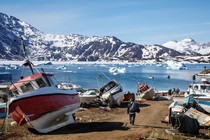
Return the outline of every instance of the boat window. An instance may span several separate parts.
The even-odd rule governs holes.
[[[205,85],[201,85],[201,89],[204,90],[206,89],[206,86]]]
[[[103,92],[105,93],[106,92],[110,90],[111,88],[112,87],[109,86],[105,87]]]
[[[206,90],[210,90],[210,86],[206,86]]]
[[[89,94],[91,95],[95,95],[97,94],[93,91]]]
[[[23,92],[23,93],[29,91],[34,90],[31,84],[32,83],[26,83],[21,86],[20,87]]]
[[[45,81],[44,83],[43,79],[37,79],[36,81],[39,87],[41,88],[46,86]]]
[[[12,90],[13,95],[18,95],[19,94],[17,89],[15,88],[16,89]]]
[[[115,86],[115,83],[113,82],[109,84],[111,88]]]
[[[52,79],[54,78],[47,76],[49,77],[47,77],[51,85],[55,85],[53,84],[56,83],[55,79]]]
[[[198,85],[196,85],[195,84],[194,89],[198,89]]]

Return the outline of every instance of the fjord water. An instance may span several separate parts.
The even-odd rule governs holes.
[[[125,64],[66,64],[66,69],[56,69],[64,64],[56,64],[52,65],[43,65],[36,68],[40,71],[41,66],[46,73],[53,73],[57,81],[62,82],[70,82],[81,86],[84,88],[96,88],[100,87],[108,81],[106,76],[119,82],[122,86],[125,92],[131,91],[130,92],[136,93],[137,89],[138,83],[146,83],[154,88],[159,91],[168,91],[169,89],[178,88],[182,91],[186,91],[189,85],[192,81],[192,76],[197,73],[203,70],[205,66],[210,69],[210,64],[186,64],[188,69],[184,70],[174,70],[166,69],[166,67],[160,67],[155,65]],[[28,68],[23,69],[22,67],[19,69],[7,70],[12,73],[13,82],[17,80],[22,74],[26,75],[31,74]],[[126,68],[127,73],[122,73],[117,75],[113,75],[113,74],[109,72],[109,67]],[[154,79],[149,79],[150,75],[154,77]],[[167,78],[168,74],[170,77],[170,79]],[[199,80],[198,78],[195,80]]]

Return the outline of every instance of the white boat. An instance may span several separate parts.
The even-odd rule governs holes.
[[[79,93],[80,101],[80,102],[84,103],[89,104],[94,100],[97,98],[100,98],[100,93],[98,89],[87,89],[89,90],[85,90],[84,92]]]
[[[109,80],[108,82],[99,88],[98,89],[94,88],[86,90],[83,90],[85,91],[79,94],[81,102],[86,102],[88,104],[92,102],[94,99],[99,100],[108,104],[112,103],[110,104],[114,105],[115,104],[120,106],[121,102],[121,98],[124,94],[122,86],[116,81],[114,80],[112,80],[103,73],[102,74],[101,72],[100,77],[103,75]],[[97,81],[98,83],[98,78]]]
[[[209,113],[210,113],[210,84],[209,80],[210,76],[210,69],[206,69],[201,72],[197,74],[196,75],[201,77],[199,82],[194,82],[190,84],[186,93],[185,92],[186,103],[191,102],[193,102],[199,106],[204,110]],[[195,80],[195,76],[195,74],[193,79]]]
[[[154,79],[154,76],[149,76],[148,78],[150,79]]]
[[[178,113],[182,113],[184,108],[183,106],[184,102],[180,101],[175,101],[171,103],[168,108],[171,109],[171,114],[172,112],[171,116],[173,114],[174,115]]]
[[[25,53],[25,49],[23,44],[24,53],[26,58],[23,65],[30,68],[32,74],[27,76],[21,76],[19,80],[13,83],[9,88],[12,94],[12,95],[9,101],[9,113],[12,119],[16,121],[18,124],[22,125],[28,122],[33,128],[39,132],[43,133],[47,133],[49,132],[70,124],[74,122],[74,113],[77,112],[78,108],[80,104],[80,100],[78,94],[74,89],[70,90],[65,90],[57,88],[58,82],[53,78],[53,74],[48,74],[44,72],[39,72],[37,69],[37,73],[34,73],[34,68]]]
[[[208,70],[205,70],[195,75],[200,76],[200,81],[198,82],[194,82],[189,85],[187,92],[185,95],[186,96],[192,95],[199,96],[201,95],[201,98],[204,94],[206,96],[210,96],[210,84],[209,79],[210,77],[209,73],[205,73],[206,71],[208,72]]]
[[[144,83],[145,84],[141,84],[138,86],[137,93],[137,98],[139,101],[142,97],[142,99],[151,100],[153,99],[155,92],[153,88],[148,86],[148,85]]]
[[[100,98],[104,101],[109,101],[107,100],[114,102],[116,104],[120,105],[121,103],[121,97],[124,95],[122,86],[114,80],[112,80],[110,81],[99,89],[101,97],[100,95]]]
[[[188,88],[186,95],[185,93],[186,97],[188,95],[194,94],[195,95],[210,95],[210,84],[202,81],[198,82],[195,82],[190,84]]]

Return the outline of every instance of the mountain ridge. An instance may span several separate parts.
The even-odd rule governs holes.
[[[61,35],[44,33],[27,23],[18,19],[18,18],[1,13],[0,14],[0,47],[0,59],[11,60],[20,60],[24,59],[21,49],[20,37],[23,37],[27,52],[32,60],[61,61],[68,61],[72,60],[79,61],[111,61],[115,60],[138,61],[144,59],[171,59],[177,57],[196,56],[200,56],[205,55],[210,53],[210,42],[200,44],[192,39],[185,39],[181,41],[174,42],[174,44],[166,43],[162,44],[146,45],[138,44],[130,42],[125,42],[113,36],[87,36],[76,34]]]

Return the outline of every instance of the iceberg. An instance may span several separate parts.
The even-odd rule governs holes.
[[[173,61],[167,61],[166,65],[167,63],[166,69],[179,70],[184,70],[188,68],[183,64],[184,63]]]

